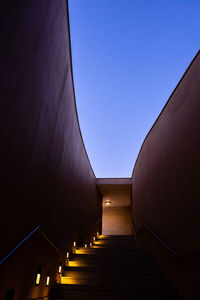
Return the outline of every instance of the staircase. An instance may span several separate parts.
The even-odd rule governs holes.
[[[134,246],[133,236],[105,236],[101,235],[90,248],[80,248],[76,249],[76,253],[71,256],[67,266],[65,268],[60,283],[56,285],[51,299],[58,300],[62,300],[66,299],[73,300],[84,300],[88,299],[103,300],[117,300],[121,299],[146,300],[161,299],[166,300],[179,299],[174,291],[160,273],[154,264],[150,256],[146,251],[135,249]]]

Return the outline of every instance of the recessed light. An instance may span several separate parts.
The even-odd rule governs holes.
[[[111,203],[111,201],[110,200],[106,200],[105,203],[106,205],[110,205]]]

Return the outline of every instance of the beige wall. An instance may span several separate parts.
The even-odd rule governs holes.
[[[131,213],[130,206],[126,206],[122,207],[103,207],[102,229],[102,234],[107,235],[125,235],[132,234],[131,215]]]
[[[127,235],[132,234],[131,206],[131,178],[97,178],[96,181],[98,189],[102,197],[102,205],[103,209],[102,216],[102,234],[107,235]],[[109,200],[111,204],[107,205],[105,202]]]

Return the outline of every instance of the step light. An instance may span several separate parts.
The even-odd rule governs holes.
[[[48,271],[46,281],[46,286],[49,286],[50,282],[50,273]]]
[[[99,234],[99,232],[97,232],[97,237]]]
[[[41,274],[41,267],[38,267],[36,277],[35,284],[38,286],[40,284]]]
[[[94,235],[93,238],[94,242],[96,239]]]
[[[90,247],[92,247],[92,242],[90,242]]]
[[[38,285],[39,285],[41,276],[40,272],[39,274],[38,272],[36,276],[36,280],[35,284]]]
[[[69,253],[68,251],[66,255],[67,259],[69,258]]]
[[[87,248],[87,244],[85,244],[85,248]]]
[[[75,248],[76,246],[76,242],[74,240],[73,245]]]
[[[58,273],[61,274],[62,270],[62,265],[60,264],[58,269]]]

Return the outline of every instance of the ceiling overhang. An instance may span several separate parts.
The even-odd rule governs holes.
[[[131,178],[97,178],[96,180],[96,184],[99,191],[102,196],[103,200],[103,207],[131,206]],[[111,202],[108,206],[106,202]]]

